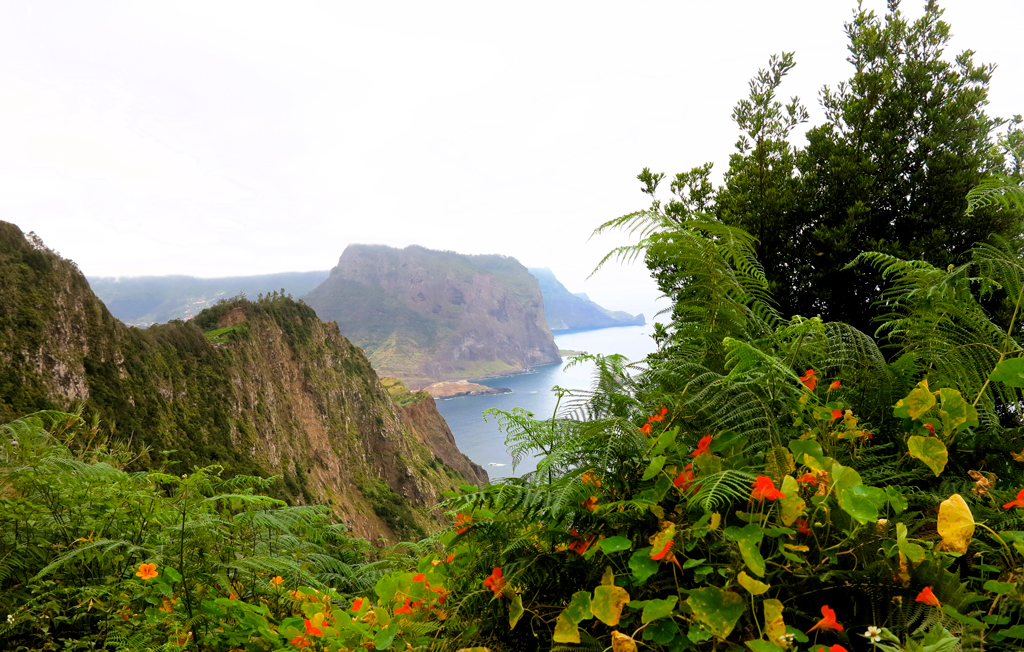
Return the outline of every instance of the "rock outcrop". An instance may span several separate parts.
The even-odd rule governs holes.
[[[206,309],[190,322],[177,321],[143,330],[126,326],[110,315],[74,264],[26,237],[12,224],[0,222],[0,417],[0,423],[40,409],[67,409],[81,403],[86,414],[97,413],[113,432],[144,452],[138,464],[183,473],[195,465],[220,464],[228,474],[244,473],[283,478],[274,491],[294,504],[327,503],[356,533],[371,538],[412,538],[437,525],[430,511],[444,491],[465,483],[486,483],[486,473],[458,451],[450,432],[429,396],[408,411],[395,404],[360,349],[341,336],[335,324],[321,322],[311,308],[276,293],[255,302],[237,299]]]
[[[342,333],[365,350],[372,364],[381,374],[397,377],[416,390],[437,381],[484,377],[520,372],[532,366],[561,361],[545,318],[544,301],[536,279],[516,259],[498,255],[469,256],[411,246],[401,250],[380,245],[349,245],[326,280],[302,299],[316,310],[321,319],[336,321]]]
[[[559,282],[549,268],[529,268],[530,273],[537,278],[544,297],[546,318],[552,331],[575,329],[596,329],[609,327],[645,324],[644,314],[634,316],[622,311],[611,311],[590,300],[585,293],[572,294]]]

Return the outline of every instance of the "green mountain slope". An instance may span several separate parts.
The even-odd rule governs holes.
[[[519,372],[530,366],[557,362],[561,359],[545,319],[544,302],[536,279],[516,259],[497,255],[471,256],[411,246],[401,250],[379,245],[349,245],[326,281],[303,298],[322,319],[336,321],[342,333],[365,350],[372,364],[382,374],[399,378],[417,389],[439,380],[461,379]]]
[[[559,282],[549,268],[529,268],[529,272],[537,278],[544,297],[544,305],[547,321],[551,330],[556,331],[572,329],[596,329],[616,326],[643,325],[645,321],[643,313],[635,316],[622,311],[610,311],[593,302],[584,294],[572,294]]]
[[[338,333],[336,325],[323,323],[309,307],[276,293],[256,302],[238,299],[208,308],[190,322],[176,321],[142,330],[119,323],[96,297],[75,265],[36,243],[30,243],[16,226],[0,221],[0,369],[0,423],[33,411],[82,403],[87,414],[95,411],[119,438],[129,439],[143,452],[139,466],[157,466],[171,459],[180,473],[194,465],[223,464],[225,472],[283,476],[277,492],[295,504],[325,502],[358,533],[368,537],[412,535],[431,526],[429,508],[439,501],[440,492],[467,482],[486,482],[486,473],[460,453],[429,398],[404,408],[395,404],[361,351]]]
[[[281,290],[294,296],[306,294],[327,278],[329,271],[289,272],[263,275],[216,278],[199,278],[180,275],[118,278],[110,277],[92,277],[88,279],[91,288],[117,318],[129,325],[146,326],[155,323],[163,323],[176,319],[188,319],[220,300],[242,295],[254,300],[259,295]]]

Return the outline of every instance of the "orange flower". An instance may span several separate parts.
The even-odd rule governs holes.
[[[416,574],[412,579],[413,582],[425,582],[425,575],[421,573],[420,574]]]
[[[472,517],[459,513],[454,524],[454,526],[459,529],[456,530],[457,534],[462,534],[470,529],[470,525],[469,525],[472,521]]]
[[[686,490],[693,480],[694,478],[693,465],[688,463],[673,481],[673,483],[679,490]]]
[[[843,414],[844,413],[840,410],[836,409],[831,412],[831,419],[834,420],[841,418],[842,418]]]
[[[931,586],[926,586],[915,599],[916,602],[921,602],[937,608],[941,607],[940,602],[934,594]]]
[[[229,600],[236,600],[238,597],[238,595],[234,593],[230,593],[228,597]]]
[[[823,647],[819,648],[818,652],[848,652],[848,650],[839,644],[835,644],[827,648]]]
[[[138,568],[138,572],[134,574],[143,580],[147,580],[155,578],[159,575],[156,570],[157,566],[155,563],[141,563]]]
[[[1010,502],[1003,505],[1003,508],[1006,509],[1013,507],[1024,507],[1024,489],[1021,489],[1017,494],[1016,499]]]
[[[801,477],[797,479],[797,482],[807,482],[813,485],[817,485],[817,478],[812,474],[806,471]]]
[[[935,434],[935,430],[934,425],[929,423],[925,423],[924,426],[929,433],[930,435],[934,436]]]
[[[770,478],[763,476],[757,476],[751,495],[751,499],[755,499],[762,502],[764,499],[775,500],[781,498],[785,498],[785,494],[776,489],[773,482]]]
[[[305,631],[306,635],[314,635],[319,636],[324,634],[321,629],[308,619],[304,619]]]
[[[502,570],[499,566],[493,569],[492,574],[483,581],[484,585],[494,592],[495,597],[500,597],[506,582],[502,577]]]
[[[650,423],[648,423],[643,426],[639,429],[646,435],[649,436],[652,430],[652,427]]]
[[[445,558],[445,563],[450,563],[454,560],[455,556],[456,555],[452,554]]]
[[[667,407],[662,405],[658,413],[658,414],[663,417],[667,415],[668,411]]]
[[[707,435],[699,441],[698,446],[691,454],[692,457],[697,457],[705,452],[709,452],[709,446],[712,440],[712,435]]]
[[[588,471],[581,476],[581,482],[586,485],[590,485],[594,486],[601,487],[601,482],[593,471]]]
[[[301,649],[312,644],[304,637],[302,636],[298,636],[292,640],[291,644]]]
[[[666,557],[670,550],[674,540],[669,539],[665,544],[661,551],[651,556],[651,559],[656,560],[660,560]]]
[[[813,534],[807,521],[802,518],[795,521],[795,523],[798,527],[798,533],[805,536]]]
[[[841,382],[837,380],[832,382],[829,386],[829,391],[838,390],[841,386]]]
[[[270,581],[271,584],[276,587],[283,583],[284,581],[282,577],[280,576],[274,576]]]
[[[807,388],[812,391],[815,389],[817,381],[816,375],[816,371],[812,369],[808,369],[804,376],[800,376],[799,379]]]
[[[824,617],[807,632],[809,633],[815,630],[820,629],[824,630],[829,629],[837,631],[843,631],[843,626],[837,622],[835,612],[828,605],[824,605],[821,609],[822,616]]]
[[[862,435],[861,433],[858,437],[858,439],[866,439],[870,440],[873,439],[873,435],[870,432],[866,431],[862,431]]]
[[[570,533],[576,538],[573,542],[569,544],[568,549],[582,556],[586,552],[596,539],[596,535],[592,535],[589,539],[580,537],[577,531],[574,528]]]
[[[413,609],[410,605],[410,598],[406,598],[404,605],[394,610],[394,614],[409,614],[413,613]]]
[[[358,612],[362,607],[364,602],[363,598],[358,598],[353,601],[350,610]]]
[[[590,511],[594,511],[596,509],[597,501],[597,497],[592,496],[582,503],[582,506]]]
[[[663,420],[664,416],[660,414],[653,414],[655,415],[650,415],[648,418],[648,423],[659,422]]]

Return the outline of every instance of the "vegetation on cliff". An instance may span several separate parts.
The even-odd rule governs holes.
[[[517,260],[500,255],[471,256],[411,246],[401,250],[379,245],[349,245],[326,281],[302,299],[314,308],[321,319],[337,321],[341,333],[365,350],[374,368],[385,375],[397,377],[416,389],[440,380],[454,380],[519,372],[530,366],[555,362],[561,360],[545,318],[544,303],[537,281]]]

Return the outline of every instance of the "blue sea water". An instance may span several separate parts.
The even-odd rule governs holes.
[[[555,409],[557,397],[551,390],[555,385],[568,389],[586,389],[590,387],[594,367],[592,363],[580,364],[567,368],[568,357],[562,363],[535,367],[529,373],[475,381],[488,386],[509,388],[513,393],[459,397],[437,401],[438,409],[452,430],[460,450],[486,470],[492,479],[520,475],[535,469],[535,460],[527,459],[514,469],[505,447],[505,435],[499,428],[497,419],[491,415],[485,422],[483,412],[491,407],[510,412],[516,406],[532,412],[537,418],[550,418]],[[585,351],[592,354],[621,354],[634,361],[639,361],[656,348],[652,337],[653,325],[642,325],[583,331],[565,331],[555,336],[555,342],[561,349]]]

